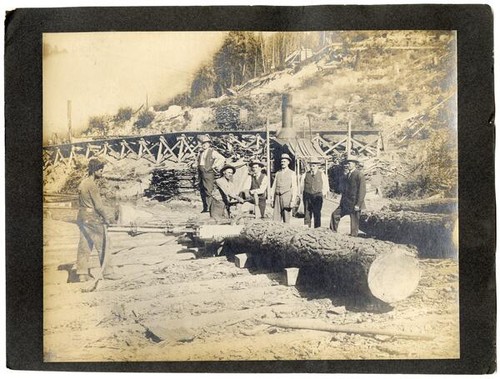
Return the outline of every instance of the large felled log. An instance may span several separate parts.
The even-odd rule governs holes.
[[[368,235],[382,240],[391,241],[400,244],[408,244],[416,246],[421,257],[432,258],[443,258],[456,257],[457,253],[456,243],[454,241],[453,235],[457,227],[456,215],[451,214],[436,214],[405,211],[395,212],[387,211],[371,212],[362,215],[360,221],[360,229]]]
[[[374,296],[387,303],[399,301],[409,296],[418,285],[420,274],[415,250],[406,246],[399,246],[393,243],[372,239],[358,238],[332,232],[325,228],[312,229],[268,222],[257,222],[245,226],[239,237],[230,240],[232,249],[237,253],[244,252],[249,253],[264,265],[277,269],[288,267],[300,267],[298,284],[311,283],[339,294],[349,294]]]
[[[381,210],[388,210],[397,212],[400,211],[427,212],[425,213],[443,213],[447,214],[456,213],[458,210],[458,202],[456,198],[447,198],[445,199],[428,199],[412,201],[395,201],[391,203],[388,207],[385,207]]]

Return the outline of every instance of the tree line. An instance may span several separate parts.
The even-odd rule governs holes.
[[[195,74],[189,90],[173,98],[165,107],[175,104],[180,105],[198,106],[205,100],[223,95],[232,87],[240,85],[253,78],[284,68],[286,58],[292,53],[300,48],[316,50],[327,43],[330,32],[257,32],[231,31],[227,35],[221,47],[210,60],[201,66]]]

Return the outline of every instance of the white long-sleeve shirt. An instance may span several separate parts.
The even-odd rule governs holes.
[[[200,152],[200,155],[198,159],[198,165],[202,167],[204,166],[206,158],[206,154],[207,155],[209,150],[212,150],[212,155],[213,163],[212,167],[206,167],[204,168],[208,170],[211,168],[217,171],[219,171],[223,166],[225,162],[225,157],[221,155],[218,151],[212,148],[210,148]]]
[[[251,195],[256,194],[260,195],[266,192],[268,184],[268,180],[267,175],[258,173],[260,174],[258,176],[263,175],[262,181],[259,188],[251,190],[250,191],[252,180],[252,175],[248,175],[248,177],[245,181],[243,188],[251,194]]]

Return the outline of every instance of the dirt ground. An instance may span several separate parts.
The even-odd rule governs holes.
[[[285,285],[284,273],[238,267],[224,255],[197,259],[195,252],[180,244],[176,236],[160,234],[144,234],[133,237],[125,233],[113,233],[111,237],[114,270],[124,277],[116,281],[101,281],[94,292],[83,292],[90,283],[77,283],[74,267],[79,236],[78,228],[74,222],[76,209],[48,209],[44,219],[44,361],[50,362],[133,361],[271,360],[451,359],[459,357],[458,261],[448,259],[420,260],[421,280],[415,292],[407,299],[391,305],[393,309],[385,313],[360,312],[345,306],[345,302],[320,290]],[[167,204],[141,203],[141,208],[179,222],[194,216],[200,219],[209,217],[199,213],[201,203],[173,202]],[[348,325],[361,333],[337,333],[311,330],[283,328],[267,324],[287,318],[320,320],[331,325]],[[329,216],[337,204],[330,200],[324,207],[322,225],[328,226]],[[428,339],[413,339],[389,334],[412,333]],[[341,232],[348,233],[350,219],[344,218],[341,223]],[[368,205],[372,210],[380,206],[382,202],[368,199]],[[98,261],[94,254],[95,269],[91,270],[96,276]],[[301,224],[303,219],[293,219],[293,223]]]

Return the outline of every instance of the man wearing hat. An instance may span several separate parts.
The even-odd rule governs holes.
[[[339,223],[341,218],[346,215],[350,215],[351,227],[351,236],[357,236],[359,229],[359,222],[361,210],[365,209],[365,204],[364,200],[366,193],[366,185],[364,176],[356,167],[358,160],[352,157],[348,158],[346,161],[346,172],[342,189],[342,194],[339,207],[331,214],[330,230],[337,232]]]
[[[321,164],[320,160],[316,158],[312,158],[309,162],[309,170],[302,175],[300,181],[300,193],[302,193],[302,197],[304,208],[304,224],[311,228],[311,218],[314,218],[314,228],[317,228],[321,226],[321,212],[323,204],[323,198],[329,193],[329,186],[328,179],[325,173],[321,170],[319,168]]]
[[[267,176],[263,171],[264,163],[257,160],[255,160],[250,163],[250,172],[248,177],[244,185],[245,200],[249,202],[258,205],[260,213],[260,217],[263,218],[265,217],[266,202],[267,194],[268,180]]]
[[[272,187],[270,196],[274,208],[273,219],[276,221],[281,221],[286,223],[290,222],[292,208],[295,204],[297,193],[297,180],[295,172],[289,168],[289,166],[292,160],[288,154],[282,154],[280,162],[281,164],[281,170],[276,173],[275,179]]]
[[[233,181],[233,176],[236,171],[235,167],[229,164],[225,164],[221,170],[222,177],[215,181],[215,187],[212,194],[212,198],[210,208],[210,217],[215,219],[220,218],[230,218],[234,213],[234,206],[239,203],[243,203],[244,201],[238,194],[238,190]]]
[[[202,213],[209,211],[212,199],[212,194],[214,189],[215,179],[215,175],[224,164],[225,159],[221,154],[211,147],[211,141],[209,135],[200,135],[198,139],[201,145],[201,149],[197,159],[200,193],[203,205]]]
[[[76,270],[80,282],[84,282],[91,279],[89,272],[90,264],[90,255],[94,245],[98,253],[100,263],[103,268],[102,274],[104,279],[113,280],[122,278],[115,274],[110,264],[110,255],[105,253],[106,237],[105,228],[105,224],[110,224],[114,222],[115,218],[114,212],[103,204],[95,179],[101,179],[105,163],[94,157],[89,161],[88,168],[88,176],[82,180],[78,188],[79,196],[79,210],[77,218],[77,223],[80,230],[80,239],[78,247]]]

